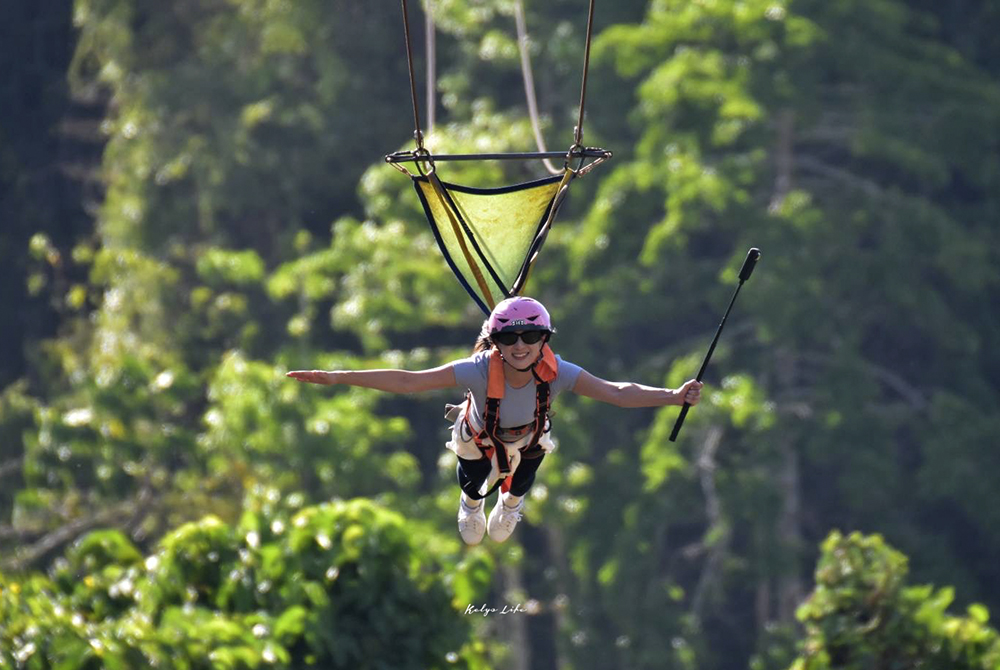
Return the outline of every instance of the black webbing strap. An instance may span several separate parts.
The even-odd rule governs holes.
[[[487,492],[480,494],[476,491],[472,491],[467,488],[462,488],[466,495],[466,496],[474,500],[481,500],[488,497],[503,485],[505,478],[501,477],[497,481]]]
[[[544,433],[548,420],[548,413],[551,390],[549,383],[542,381],[535,374],[536,384],[536,414],[532,436],[528,443],[519,450],[524,458],[539,458],[545,451],[539,447],[539,441]],[[491,439],[497,457],[498,469],[502,478],[510,473],[509,459],[504,442],[498,438],[499,426],[499,399],[487,398],[484,413],[484,428],[483,433]]]
[[[510,467],[509,460],[504,443],[498,438],[499,420],[499,413],[500,399],[487,397],[484,415],[484,433],[490,438],[493,443],[494,449],[501,478],[510,473]]]
[[[577,173],[572,170],[565,170],[563,177],[552,200],[549,205],[544,223],[540,226],[519,271],[518,275],[511,287],[510,291],[511,295],[519,295],[528,279],[528,275],[539,253],[568,190],[569,182]]]
[[[414,135],[418,150],[423,148],[423,137],[421,129],[413,64],[407,6],[407,0],[401,0],[404,25],[404,32],[411,90],[411,96],[414,115],[415,130]]]
[[[539,441],[545,430],[547,420],[550,396],[550,386],[548,382],[541,381],[533,369],[531,370],[536,380],[536,409],[535,428],[531,439],[528,445],[521,449],[522,454],[522,458],[537,458],[542,455],[543,450],[539,447]]]
[[[579,146],[582,140],[585,103],[588,74],[593,21],[595,0],[590,0],[589,7],[585,48],[584,65],[582,79],[578,122],[574,132],[574,145]]]

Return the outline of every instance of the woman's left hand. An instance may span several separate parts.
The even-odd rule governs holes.
[[[678,398],[681,400],[681,404],[686,403],[693,406],[699,403],[701,396],[701,390],[704,385],[702,382],[693,379],[684,383],[677,391]]]

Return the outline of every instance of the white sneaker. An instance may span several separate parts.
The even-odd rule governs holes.
[[[464,542],[469,545],[475,545],[481,542],[486,531],[486,517],[483,510],[484,506],[482,502],[476,507],[472,507],[466,504],[464,497],[461,497],[458,515],[458,526],[460,534]]]
[[[522,512],[524,505],[523,497],[518,503],[516,507],[509,507],[504,502],[504,496],[501,494],[498,498],[498,502],[491,512],[488,523],[488,531],[490,538],[497,542],[502,542],[508,539],[514,530],[517,524],[522,518]]]

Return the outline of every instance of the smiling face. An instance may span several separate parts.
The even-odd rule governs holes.
[[[505,362],[516,369],[521,370],[529,367],[535,363],[540,357],[542,348],[546,341],[545,337],[531,344],[526,343],[521,337],[518,337],[513,344],[504,344],[495,340],[495,344],[499,350]],[[520,335],[522,331],[514,331]]]

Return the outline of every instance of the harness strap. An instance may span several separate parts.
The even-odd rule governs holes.
[[[505,444],[500,438],[499,413],[506,386],[503,367],[503,359],[498,349],[494,349],[489,359],[487,393],[483,416],[483,429],[477,432],[472,425],[466,412],[465,420],[474,441],[485,457],[491,459],[495,453],[500,479],[483,497],[487,497],[498,488],[505,492],[509,491],[512,478],[510,463]],[[545,452],[538,445],[547,425],[551,398],[550,382],[558,375],[558,364],[550,347],[546,343],[542,350],[542,355],[531,369],[536,385],[536,408],[531,440],[520,451],[523,458],[538,458]],[[484,444],[487,437],[490,441],[489,445]]]
[[[536,381],[536,419],[534,432],[528,446],[523,451],[533,450],[538,447],[538,443],[544,431],[550,404],[550,384],[546,381],[542,381],[533,368],[532,371]]]
[[[510,464],[506,449],[498,436],[500,404],[505,394],[505,381],[503,369],[503,359],[498,349],[494,349],[489,360],[489,366],[486,405],[484,412],[484,429],[479,438],[489,437],[496,449],[496,454],[499,471],[501,476],[510,475]]]

